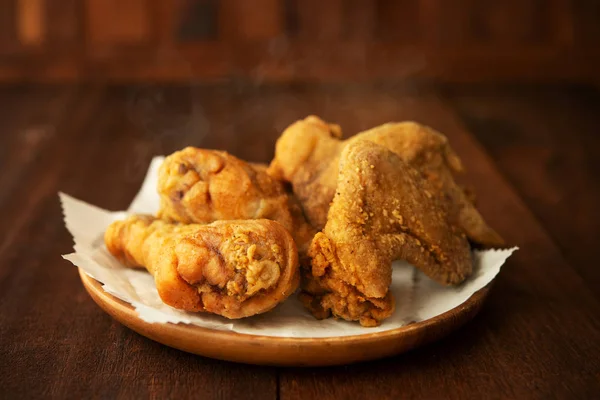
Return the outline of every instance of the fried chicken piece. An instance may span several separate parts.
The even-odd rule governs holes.
[[[297,245],[301,265],[309,265],[308,254],[308,248],[317,231],[310,223],[308,223],[300,203],[296,196],[291,191],[288,195],[288,207],[291,213],[293,230],[292,235]]]
[[[124,221],[117,221],[110,225],[105,233],[105,243],[110,253],[128,267],[145,267],[154,277],[158,292],[164,303],[178,309],[189,311],[214,313],[231,319],[242,318],[269,311],[295,291],[299,283],[298,258],[296,246],[288,231],[279,223],[267,219],[247,220],[217,221],[207,225],[192,224],[188,225],[170,223],[148,216],[132,216]]]
[[[308,265],[307,255],[308,247],[311,241],[317,232],[317,230],[309,223],[304,213],[300,202],[295,194],[294,194],[290,185],[286,182],[286,191],[288,198],[288,206],[292,219],[292,224],[293,230],[292,234],[297,244],[300,257],[301,265]],[[268,165],[260,163],[249,163],[257,172],[267,174],[268,169]],[[283,184],[281,181],[277,180],[278,183]]]
[[[437,192],[441,193],[449,198],[451,202],[450,210],[451,216],[456,224],[461,228],[472,241],[488,247],[495,247],[502,246],[504,242],[500,235],[491,228],[485,221],[474,205],[473,194],[467,192],[455,182],[453,174],[464,172],[464,168],[460,159],[452,149],[445,136],[429,127],[412,122],[404,122],[402,123],[388,123],[360,133],[349,139],[347,143],[358,140],[365,139],[384,146],[398,155],[405,161],[425,175]]]
[[[292,233],[301,252],[305,251],[310,240],[306,233],[311,229],[302,213],[298,213],[283,184],[267,174],[265,165],[247,163],[225,152],[188,147],[167,157],[161,167],[159,173],[158,189],[160,200],[159,218],[169,221],[188,223],[208,223],[219,220],[268,219],[279,222]]]
[[[451,199],[450,216],[472,241],[490,247],[503,245],[503,240],[493,229],[489,227],[468,197],[454,180],[453,173],[463,172],[463,167],[460,159],[451,148],[446,137],[430,128],[414,122],[388,123],[360,133],[344,141],[340,140],[341,132],[339,126],[328,124],[314,116],[310,116],[289,126],[278,140],[276,146],[275,157],[269,168],[269,173],[281,180],[291,182],[295,193],[298,197],[309,220],[315,228],[322,229],[327,219],[327,211],[335,193],[340,154],[345,147],[358,141],[366,140],[382,145],[399,156],[404,161],[424,174],[439,194]]]
[[[328,124],[314,116],[309,116],[303,120],[295,122],[286,129],[276,143],[275,152],[275,157],[269,166],[268,173],[277,179],[291,183],[295,194],[300,202],[307,218],[311,225],[320,230],[325,226],[329,205],[334,195],[337,182],[339,156],[344,146],[344,141],[340,141],[342,131],[338,125]]]
[[[358,320],[363,326],[375,326],[392,314],[394,307],[393,299],[388,290],[391,283],[393,260],[404,259],[441,284],[451,285],[460,283],[472,273],[472,261],[469,243],[462,231],[451,223],[448,214],[449,203],[441,196],[437,196],[430,181],[394,153],[377,144],[364,140],[350,142],[341,153],[336,193],[329,211],[326,226],[313,240],[309,250],[312,263],[309,279],[303,286],[303,302],[320,318],[330,312],[335,316],[349,320]]]

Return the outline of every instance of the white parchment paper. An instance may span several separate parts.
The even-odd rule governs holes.
[[[268,313],[240,320],[230,320],[210,314],[184,312],[165,305],[158,295],[152,276],[145,271],[126,268],[110,255],[105,247],[103,239],[104,231],[111,222],[125,217],[129,213],[156,214],[160,202],[156,190],[159,166],[165,158],[157,157],[152,161],[143,185],[127,211],[111,212],[86,203],[61,193],[60,197],[63,209],[65,223],[74,240],[74,253],[62,256],[102,283],[105,291],[133,305],[142,320],[152,323],[183,323],[248,334],[283,337],[328,337],[375,333],[397,328],[409,323],[429,319],[458,306],[469,298],[473,293],[487,285],[498,273],[505,260],[517,249],[474,251],[474,274],[459,287],[441,287],[406,262],[395,262],[391,289],[396,299],[396,310],[393,316],[383,322],[381,326],[373,328],[365,328],[356,323],[332,319],[318,321],[303,308],[296,295],[292,295],[287,301]]]

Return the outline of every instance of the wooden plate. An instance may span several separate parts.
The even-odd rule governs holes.
[[[92,298],[101,308],[118,321],[141,335],[171,347],[199,355],[223,360],[254,364],[284,366],[318,366],[337,365],[381,358],[398,354],[439,339],[450,333],[475,316],[480,309],[492,283],[473,294],[465,303],[434,318],[387,331],[353,336],[321,338],[288,338],[242,334],[182,324],[150,324],[139,319],[133,307],[105,292],[99,282],[90,277],[80,268],[80,277],[86,289]]]

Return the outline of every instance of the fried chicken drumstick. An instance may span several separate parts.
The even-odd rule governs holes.
[[[435,190],[451,200],[450,216],[472,241],[490,247],[503,245],[503,240],[493,229],[489,227],[467,196],[454,180],[453,174],[464,171],[461,161],[448,144],[446,137],[430,128],[413,122],[389,123],[360,133],[346,140],[341,140],[341,130],[339,126],[328,124],[314,116],[310,116],[289,126],[277,141],[274,159],[269,168],[269,173],[278,179],[290,182],[303,207],[304,211],[312,225],[321,230],[325,226],[329,205],[334,196],[337,182],[338,166],[341,152],[347,146],[358,141],[367,140],[381,145],[395,153],[404,161],[425,175]]]
[[[448,216],[448,204],[445,198],[436,194],[432,185],[422,174],[383,146],[365,140],[349,143],[341,154],[336,193],[329,210],[327,222],[322,232],[317,233],[309,249],[312,265],[303,286],[301,299],[318,319],[330,314],[348,320],[358,320],[364,326],[375,326],[394,312],[394,301],[388,289],[391,283],[393,260],[404,259],[438,282],[445,285],[458,284],[471,274],[472,262],[469,244],[463,232],[452,224]]]
[[[314,232],[303,216],[301,208],[296,204],[292,194],[287,193],[282,183],[267,175],[265,166],[245,162],[225,152],[188,147],[167,157],[161,167],[159,173],[158,190],[160,197],[160,209],[157,217],[165,220],[186,223],[208,223],[219,220],[267,219],[277,221],[292,233],[301,253],[305,251]]]
[[[284,300],[295,291],[299,283],[298,260],[296,245],[287,230],[277,222],[263,219],[255,220],[220,221],[205,225],[187,225],[173,224],[147,216],[132,216],[124,221],[117,221],[110,225],[105,234],[105,243],[110,253],[128,267],[145,267],[154,277],[158,292],[163,302],[177,309],[214,313],[231,319],[243,318],[268,311]]]

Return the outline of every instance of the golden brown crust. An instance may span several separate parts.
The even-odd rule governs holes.
[[[327,124],[315,116],[310,116],[302,120],[296,122],[288,127],[276,143],[275,156],[269,167],[268,173],[278,179],[292,183],[294,193],[299,200],[310,223],[317,229],[322,229],[326,222],[329,204],[333,197],[337,176],[337,165],[331,162],[333,157],[341,152],[344,143],[339,140],[341,136],[340,126]]]
[[[255,220],[219,221],[206,225],[186,225],[172,224],[147,216],[133,216],[124,221],[118,221],[110,225],[105,234],[105,242],[109,252],[126,265],[132,267],[145,267],[154,276],[158,292],[162,300],[170,306],[187,311],[201,311],[213,313],[232,319],[245,317],[269,311],[295,291],[299,283],[298,258],[296,245],[287,230],[277,222],[263,219]]]
[[[404,259],[422,270],[433,279],[443,284],[459,284],[472,272],[472,261],[469,245],[464,233],[449,221],[447,199],[437,194],[428,180],[418,171],[403,161],[395,154],[383,147],[369,141],[353,141],[344,150],[341,156],[337,189],[324,230],[313,239],[309,252],[312,262],[310,278],[303,290],[313,297],[309,303],[314,310],[315,298],[324,310],[330,310],[336,316],[372,325],[391,315],[393,308],[393,300],[388,290],[391,280],[391,264],[393,260]]]
[[[249,164],[225,152],[188,147],[167,157],[160,169],[158,187],[161,203],[159,217],[168,220],[186,223],[208,223],[218,220],[247,219],[257,219],[262,218],[276,220],[286,227],[290,227],[292,218],[287,209],[287,196],[282,185],[274,180],[263,171],[258,171]]]
[[[185,223],[208,223],[219,220],[270,219],[278,222],[291,232],[301,250],[307,248],[309,239],[305,233],[309,228],[302,215],[289,207],[293,204],[283,184],[266,173],[266,166],[259,164],[251,164],[241,160],[225,152],[188,147],[167,157],[159,172],[158,192],[162,203],[158,215],[161,219]]]
[[[391,266],[382,265],[379,272],[375,272],[378,277],[371,276],[365,279],[370,279],[378,284],[387,284],[383,296],[369,296],[363,292],[364,288],[361,272],[356,270],[356,265],[344,264],[338,257],[336,244],[320,231],[313,240],[309,252],[312,264],[310,270],[304,274],[300,299],[312,314],[319,319],[327,318],[332,315],[349,321],[358,321],[364,326],[376,326],[393,314],[395,307],[393,295],[386,290],[391,282]]]
[[[283,180],[291,182],[309,220],[318,229],[323,229],[327,220],[327,211],[335,193],[340,155],[345,147],[357,141],[366,140],[379,144],[394,152],[404,161],[424,174],[436,190],[451,199],[450,216],[471,240],[489,247],[503,245],[503,239],[486,224],[483,218],[460,187],[454,181],[453,173],[463,172],[462,162],[449,145],[446,137],[430,128],[414,122],[390,123],[362,132],[345,141],[338,140],[339,135],[333,135],[331,126],[315,117],[308,117],[289,126],[277,141],[275,156],[268,171]],[[335,126],[338,133],[340,127]]]
[[[504,244],[503,240],[485,221],[465,192],[454,180],[453,173],[460,173],[465,171],[460,159],[451,148],[446,137],[440,133],[426,126],[413,122],[403,122],[401,123],[388,123],[360,133],[347,141],[347,145],[354,140],[365,139],[381,145],[398,154],[401,158],[424,174],[435,189],[449,197],[451,201],[451,217],[463,230],[472,241],[488,247],[498,247]]]

